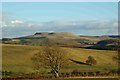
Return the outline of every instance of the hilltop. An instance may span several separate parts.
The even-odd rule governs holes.
[[[40,46],[49,44],[52,45],[56,45],[64,47],[80,47],[87,48],[102,49],[116,49],[120,46],[118,44],[119,38],[118,40],[119,36],[115,35],[101,36],[90,36],[78,35],[68,32],[38,32],[32,35],[22,37],[12,38],[4,38],[2,39],[2,43],[7,44],[16,44],[29,45]],[[105,48],[100,48],[103,47]]]

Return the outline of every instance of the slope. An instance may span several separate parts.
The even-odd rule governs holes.
[[[25,72],[25,73],[29,72],[33,72],[33,65],[31,59],[31,58],[35,53],[39,52],[40,49],[41,51],[41,46],[34,46],[18,45],[4,44],[0,46],[4,47],[3,48],[3,52],[2,50],[3,54],[2,53],[3,57],[3,70],[11,71],[16,72]],[[92,56],[96,59],[97,63],[97,64],[98,65],[94,66],[94,70],[102,70],[109,69],[107,70],[113,69],[117,69],[118,65],[117,67],[117,62],[112,59],[114,58],[112,57],[117,56],[117,52],[116,51],[96,50],[87,49],[75,48],[64,48],[68,51],[69,55],[69,56],[67,57],[75,60],[84,62],[86,61],[88,56]],[[69,63],[67,67],[66,67],[64,71],[71,71],[77,69],[85,71],[88,71],[89,67],[89,66],[84,65],[80,65],[72,62],[70,60]]]

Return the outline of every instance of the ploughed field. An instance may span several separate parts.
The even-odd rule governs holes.
[[[77,70],[81,72],[87,72],[91,71],[92,72],[99,71],[103,71],[103,72],[105,71],[116,70],[118,69],[118,65],[117,61],[112,58],[117,56],[117,51],[103,50],[86,49],[80,48],[63,48],[66,49],[68,52],[68,58],[78,61],[86,62],[85,61],[87,60],[88,56],[93,56],[97,62],[97,64],[93,66],[84,65],[73,63],[75,62],[69,61],[69,62],[66,67],[61,70],[62,73],[69,73],[75,70]],[[5,44],[0,45],[2,46],[2,71],[5,71],[17,73],[23,73],[25,74],[34,73],[34,69],[33,66],[34,66],[31,59],[34,54],[39,52],[41,50],[41,46],[33,46],[21,45]],[[43,76],[43,73],[47,73],[51,70],[48,69],[45,69],[41,67],[40,71]]]

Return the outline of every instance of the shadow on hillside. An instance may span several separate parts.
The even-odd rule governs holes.
[[[84,62],[78,61],[72,59],[68,59],[71,61],[78,64],[85,65],[90,65]]]
[[[95,46],[91,46],[84,48],[86,49],[90,49],[103,50],[118,50],[116,49],[120,48],[119,46],[105,46],[93,45]]]

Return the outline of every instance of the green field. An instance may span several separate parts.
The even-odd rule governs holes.
[[[74,59],[75,60],[84,62],[86,61],[88,56],[92,56],[96,59],[97,63],[97,65],[93,66],[83,65],[77,64],[70,61],[69,62],[65,68],[63,70],[62,68],[62,72],[70,72],[74,70],[85,71],[105,71],[114,70],[118,68],[118,66],[117,62],[112,59],[114,58],[112,57],[117,56],[117,51],[101,50],[86,49],[80,48],[65,48],[68,52],[68,58]],[[2,59],[3,71],[7,70],[5,71],[20,72],[29,73],[34,72],[33,65],[32,60],[31,62],[31,57],[36,53],[38,53],[41,48],[41,46],[34,46],[18,45],[3,44],[1,45],[2,47]],[[43,69],[41,66],[41,72],[46,72],[46,69]]]

